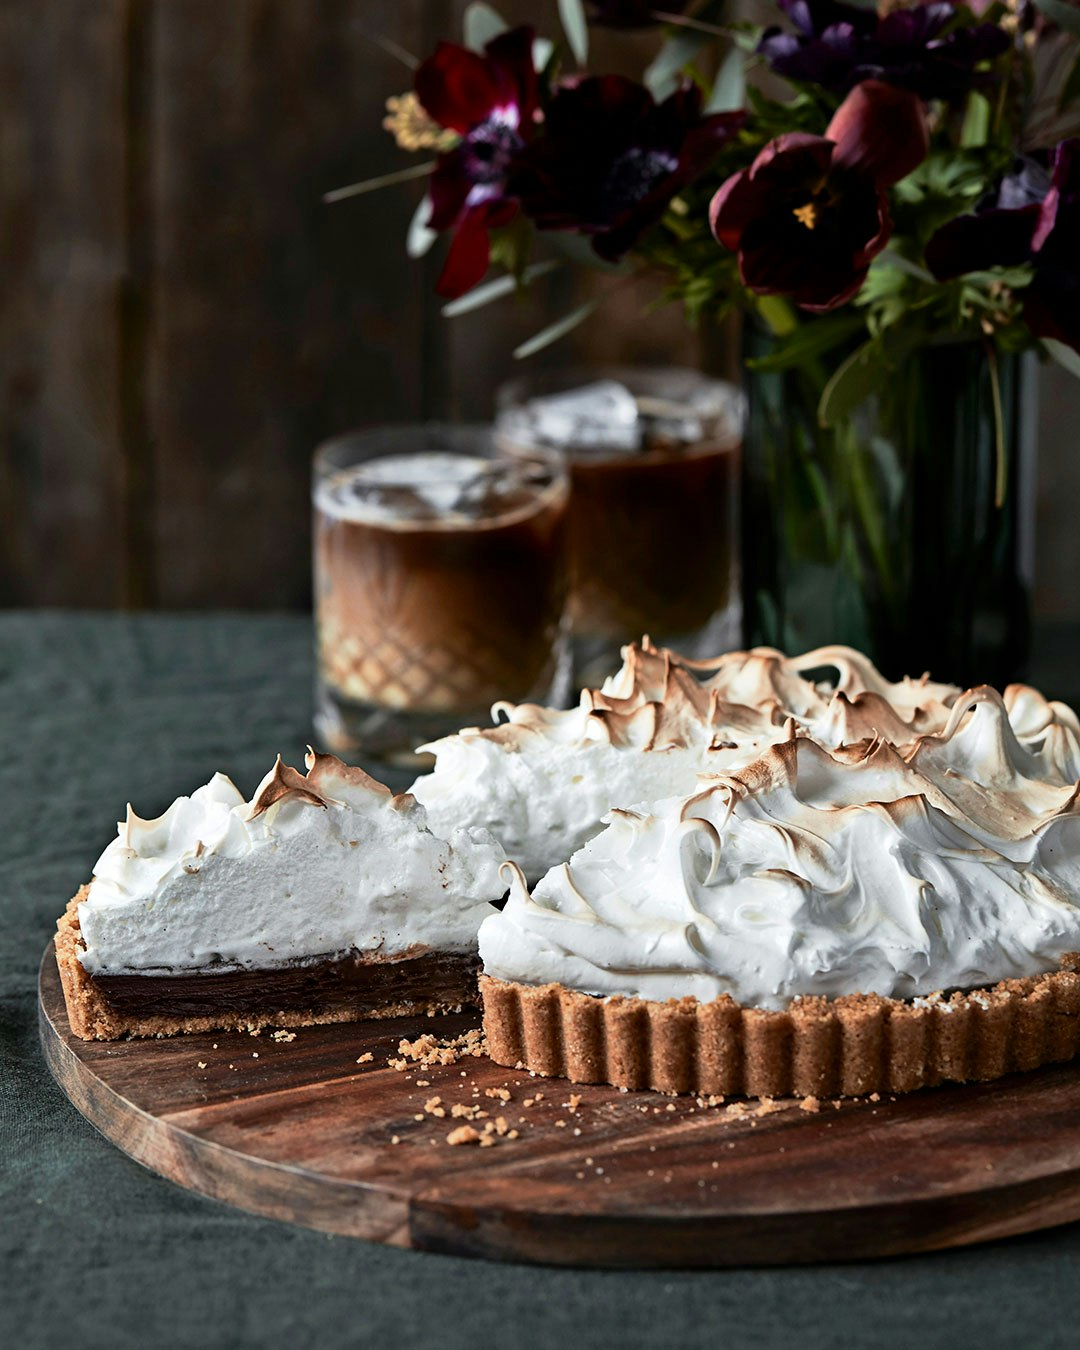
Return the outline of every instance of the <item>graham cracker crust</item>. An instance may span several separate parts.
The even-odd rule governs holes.
[[[112,1040],[128,1037],[160,1037],[217,1030],[253,1030],[265,1027],[297,1027],[362,1020],[456,1012],[478,1002],[475,958],[427,953],[366,960],[358,953],[350,988],[334,988],[329,996],[298,1005],[294,994],[283,1007],[274,1000],[280,998],[279,971],[251,972],[250,989],[233,996],[228,1006],[197,1014],[151,1012],[157,987],[188,984],[184,976],[164,977],[129,975],[97,979],[83,967],[78,955],[83,948],[77,908],[86,898],[89,887],[83,885],[57,923],[55,950],[71,1032],[83,1040]],[[196,973],[190,981],[198,981],[201,1004],[213,997],[213,982],[230,977]],[[423,977],[429,968],[440,976],[437,990],[433,978],[425,989]],[[370,1002],[363,989],[365,970],[371,972]],[[146,986],[146,1005],[140,1010],[140,986]],[[386,994],[397,984],[409,996]],[[125,986],[122,996],[111,986]]]
[[[990,988],[908,1002],[871,995],[799,999],[785,1012],[744,1007],[727,996],[706,1004],[690,998],[662,1002],[623,997],[595,997],[555,984],[531,986],[480,976],[488,1054],[496,1063],[583,1083],[606,1083],[631,1090],[650,1089],[669,1094],[824,1097],[907,1092],[949,1081],[983,1081],[1073,1058],[1080,1050],[1080,954],[1063,956],[1060,970],[1030,978],[1004,981]]]

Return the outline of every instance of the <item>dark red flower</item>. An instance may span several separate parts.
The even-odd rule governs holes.
[[[946,0],[890,9],[886,14],[833,0],[776,0],[796,28],[794,34],[774,27],[766,30],[758,47],[776,72],[794,80],[820,84],[840,93],[867,79],[877,79],[909,89],[926,99],[955,99],[979,84],[976,66],[1007,51],[1012,39],[994,23],[974,24],[969,11]]]
[[[742,125],[742,112],[702,116],[700,91],[695,87],[682,87],[659,105],[642,85],[620,76],[590,77],[559,89],[545,111],[545,134],[519,153],[509,187],[528,216],[542,229],[578,231],[591,237],[594,251],[605,260],[618,260],[648,228],[659,220],[674,196],[708,167],[722,143]]]
[[[453,231],[453,241],[436,290],[448,298],[462,294],[483,278],[490,256],[488,231],[509,222],[518,208],[505,189],[512,160],[531,135],[537,103],[537,81],[532,59],[533,29],[523,26],[499,35],[486,45],[483,56],[455,44],[442,43],[416,73],[415,90],[423,109],[440,125],[458,133],[461,139],[453,149],[440,155],[431,182],[431,229]]]
[[[1080,352],[1080,173],[1080,137],[1060,142],[1053,155],[1052,174],[1044,175],[1036,164],[1027,163],[1004,180],[995,199],[974,214],[957,218],[937,231],[926,248],[926,262],[937,279],[946,280],[974,271],[1031,264],[1034,278],[1023,292],[1025,319],[1033,336],[1057,339]]]
[[[872,80],[855,88],[837,111],[824,137],[795,133],[781,136],[764,147],[750,168],[730,177],[713,198],[709,218],[719,243],[737,253],[742,282],[757,294],[786,294],[808,312],[825,312],[849,300],[863,285],[871,260],[884,248],[891,231],[885,188],[911,172],[928,152],[928,131],[923,105],[913,94]]]
[[[689,0],[617,0],[587,0],[588,21],[598,26],[624,29],[645,28],[664,21],[655,14],[681,14]]]

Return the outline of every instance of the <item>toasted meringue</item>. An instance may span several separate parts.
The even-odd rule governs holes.
[[[505,854],[485,830],[466,826],[442,840],[427,830],[424,808],[408,795],[396,796],[362,771],[331,756],[308,753],[306,777],[279,760],[248,802],[226,775],[218,774],[191,795],[178,798],[159,819],[143,821],[131,810],[97,863],[86,900],[77,907],[83,945],[79,958],[88,973],[267,967],[376,948],[384,956],[414,949],[474,951],[478,925],[505,890],[498,871]]]
[[[487,976],[526,985],[554,984],[586,994],[709,1001],[726,994],[745,1006],[778,1011],[800,997],[872,994],[906,1000],[1051,971],[1063,955],[1080,950],[1080,811],[1077,785],[1058,760],[1051,738],[1024,746],[1009,718],[1009,701],[986,688],[955,696],[944,728],[917,737],[904,754],[884,739],[833,751],[804,736],[773,747],[742,769],[702,780],[696,793],[659,802],[648,811],[613,810],[608,827],[563,866],[552,869],[530,895],[522,870],[510,865],[511,895],[506,907],[481,925],[480,950]]]
[[[865,656],[845,646],[823,647],[791,659],[768,647],[730,653],[711,661],[691,661],[646,640],[623,649],[624,666],[599,689],[583,691],[578,707],[565,712],[530,704],[495,704],[493,728],[469,728],[422,748],[436,755],[435,771],[419,777],[410,790],[425,807],[437,833],[462,824],[487,825],[531,881],[567,858],[601,830],[603,817],[611,807],[635,807],[692,790],[699,773],[731,773],[790,735],[809,736],[834,749],[881,737],[902,748],[921,735],[944,731],[962,690],[924,678],[888,682]],[[1046,701],[1038,692],[1019,685],[1007,689],[1004,701],[1021,742],[1042,745],[1063,769],[1080,762],[1080,727],[1070,709]],[[833,671],[832,681],[816,681],[813,673]]]

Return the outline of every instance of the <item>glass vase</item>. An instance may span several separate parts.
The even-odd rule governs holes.
[[[1022,674],[1028,651],[1030,574],[1033,551],[1033,423],[1036,370],[1031,357],[993,357],[980,342],[959,342],[920,348],[890,371],[877,392],[828,429],[820,426],[818,412],[823,390],[845,351],[782,370],[755,369],[753,363],[773,353],[773,339],[756,328],[744,336],[748,403],[743,488],[743,593],[747,643],[798,652],[829,643],[845,643],[867,652],[890,678],[929,671],[941,680],[1002,685]]]

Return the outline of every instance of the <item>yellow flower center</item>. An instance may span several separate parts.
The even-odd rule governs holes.
[[[443,152],[453,147],[458,141],[457,134],[440,126],[426,113],[415,94],[411,91],[398,96],[392,96],[386,100],[387,115],[383,121],[383,127],[392,134],[399,147],[408,151],[427,149]]]
[[[795,208],[793,213],[797,220],[806,228],[811,231],[815,229],[818,222],[818,213],[816,204],[812,200],[801,207]]]

